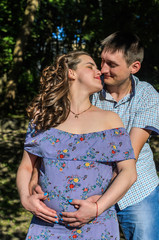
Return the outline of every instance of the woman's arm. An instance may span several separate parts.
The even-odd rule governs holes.
[[[52,222],[50,223],[57,221],[57,218],[56,211],[53,210],[47,207],[43,202],[43,200],[47,197],[42,194],[30,195],[29,190],[29,185],[33,170],[37,157],[38,156],[36,156],[25,151],[24,151],[21,163],[20,164],[17,172],[17,176],[16,181],[19,194],[20,198],[22,204],[25,209],[31,212],[38,217],[48,222]]]
[[[108,209],[122,198],[135,181],[136,181],[137,177],[135,160],[133,159],[129,159],[131,160],[122,161],[117,163],[118,174],[114,180],[104,194],[99,198],[97,202],[98,206],[98,215],[102,214],[104,211]],[[97,205],[94,203],[88,200],[74,200],[70,203],[79,209],[75,212],[62,212],[62,219],[64,223],[68,224],[72,227],[80,227],[87,223],[96,217],[97,209]]]

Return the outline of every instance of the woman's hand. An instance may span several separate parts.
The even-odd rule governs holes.
[[[80,227],[84,226],[84,225],[92,220],[96,217],[97,209],[97,205],[94,203],[87,200],[79,200],[75,199],[69,201],[70,204],[75,206],[78,210],[74,212],[63,212],[61,213],[61,217],[60,221],[61,221],[66,225],[72,227]]]
[[[56,222],[58,221],[58,217],[55,210],[52,209],[46,206],[43,202],[47,197],[47,193],[45,194],[37,183],[38,177],[38,173],[36,169],[34,176],[33,174],[34,183],[31,187],[29,192],[29,187],[30,180],[32,176],[33,166],[35,166],[37,158],[37,156],[36,156],[25,151],[24,151],[23,155],[22,160],[18,168],[16,181],[19,195],[23,206],[25,209],[31,212],[36,216],[42,219],[47,222],[51,223]],[[33,187],[35,184],[35,188]]]
[[[102,195],[94,195],[88,198],[86,199],[89,201],[93,203],[97,202]]]
[[[32,195],[41,194],[45,194],[45,196],[47,196],[46,193],[44,193],[40,185],[38,184],[34,184],[36,185],[33,185],[31,190],[32,194],[30,195],[34,194]]]
[[[41,219],[47,222],[51,223],[55,222],[56,224],[58,221],[58,217],[55,210],[52,209],[46,206],[43,202],[46,198],[46,197],[48,197],[43,194],[37,194],[37,193],[35,194],[30,196],[24,197],[26,198],[21,199],[22,204],[25,209],[29,211],[36,216]]]

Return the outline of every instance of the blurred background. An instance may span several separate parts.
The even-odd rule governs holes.
[[[0,239],[5,240],[13,240],[24,239],[30,222],[31,214],[25,211],[21,206],[15,184],[15,180],[17,168],[22,156],[23,146],[28,120],[25,110],[28,104],[38,91],[39,83],[39,77],[43,68],[52,63],[57,55],[76,49],[81,49],[89,52],[95,60],[99,68],[100,66],[100,42],[107,36],[117,30],[129,30],[134,32],[142,39],[145,49],[145,57],[141,69],[137,75],[140,79],[151,83],[159,92],[159,4],[159,0],[73,0],[5,0],[1,0],[0,5],[0,187]],[[151,137],[150,142],[155,158],[157,169],[159,172],[159,138]],[[123,238],[121,233],[121,240]]]

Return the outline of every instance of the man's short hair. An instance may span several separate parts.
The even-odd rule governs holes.
[[[144,57],[144,48],[140,39],[137,35],[129,32],[127,32],[118,31],[110,35],[103,40],[101,42],[101,46],[103,51],[109,51],[113,53],[117,51],[122,51],[124,55],[126,61],[128,65],[132,64],[133,62],[138,61],[142,62]]]

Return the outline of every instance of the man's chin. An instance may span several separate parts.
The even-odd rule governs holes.
[[[111,77],[107,77],[105,78],[104,79],[104,83],[106,84],[111,83],[113,79]]]

